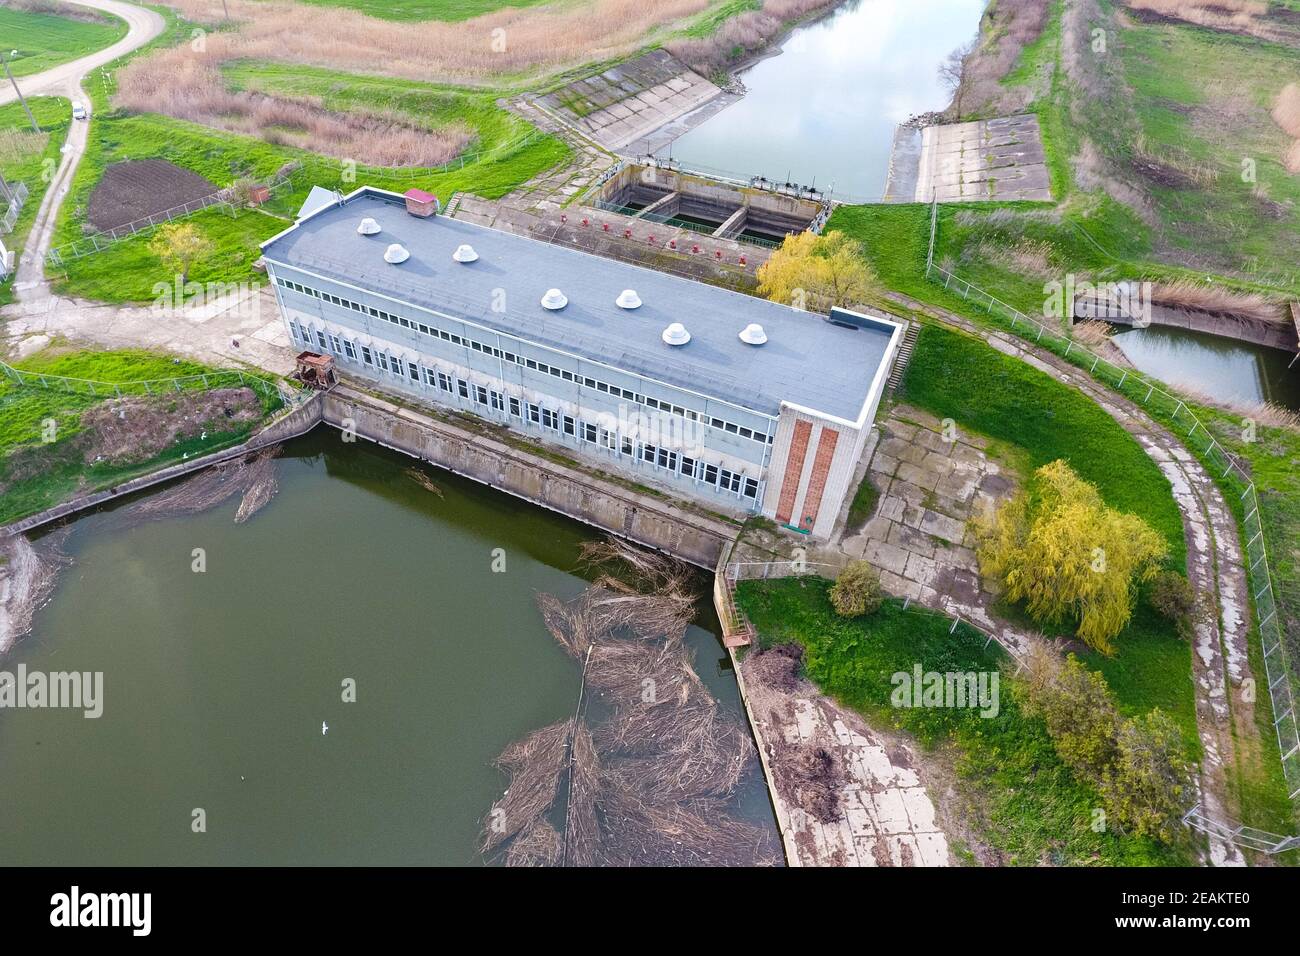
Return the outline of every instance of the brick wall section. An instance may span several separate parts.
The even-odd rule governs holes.
[[[776,517],[779,524],[789,524],[797,494],[811,432],[811,424],[803,420],[795,420],[794,431],[782,483]]]
[[[804,514],[800,527],[808,529],[812,528],[819,511],[827,477],[831,466],[840,433],[830,427],[824,427],[821,433],[809,481],[809,485],[803,510]]]

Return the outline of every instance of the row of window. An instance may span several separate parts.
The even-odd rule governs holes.
[[[294,337],[309,346],[445,392],[546,429],[552,430],[625,456],[637,458],[653,466],[750,499],[757,498],[759,487],[756,479],[675,451],[646,443],[637,443],[606,428],[428,367],[318,329],[313,331],[291,319],[288,324]]]
[[[578,375],[571,371],[533,360],[423,323],[419,323],[281,278],[276,278],[277,283],[289,289],[374,318],[475,351],[570,382],[694,421],[699,421],[716,428],[762,444],[773,444],[772,436],[721,418],[703,416],[693,410],[619,387],[595,378]]]

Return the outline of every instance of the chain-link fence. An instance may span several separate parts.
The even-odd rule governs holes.
[[[1183,817],[1183,824],[1227,842],[1265,854],[1272,855],[1300,848],[1300,836],[1284,836],[1242,825],[1226,822],[1212,817],[1203,810],[1201,804],[1197,803]]]
[[[22,210],[29,193],[28,187],[25,182],[20,182],[11,189],[11,197],[4,213],[0,218],[0,234],[8,234],[13,231],[16,221]]]
[[[228,191],[223,190],[104,231],[93,233],[81,239],[50,249],[46,255],[46,263],[53,267],[60,267],[66,262],[99,252],[118,241],[138,232],[207,208],[217,208],[231,217],[236,215],[236,207],[226,198]]]
[[[1058,326],[1048,326],[933,262],[938,225],[938,203],[932,202],[930,234],[926,265],[926,277],[977,306],[1018,335],[1069,360],[1115,390],[1185,430],[1182,440],[1214,475],[1225,494],[1237,497],[1240,507],[1248,578],[1256,611],[1266,681],[1288,794],[1293,799],[1300,798],[1300,735],[1294,701],[1299,680],[1291,662],[1269,562],[1258,493],[1247,468],[1226,449],[1179,396],[1129,368],[1120,367],[1075,342]]]

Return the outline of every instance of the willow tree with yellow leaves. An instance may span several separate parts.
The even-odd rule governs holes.
[[[771,300],[810,311],[826,312],[834,306],[851,306],[877,295],[881,288],[879,280],[867,262],[863,246],[840,231],[833,230],[820,235],[809,231],[789,235],[757,271],[758,293]]]
[[[1164,538],[1137,516],[1106,507],[1096,486],[1079,478],[1066,462],[1059,460],[1038,468],[1022,492],[1002,505],[995,513],[973,519],[980,572],[1003,585],[1005,598],[1014,603],[1023,602],[1027,612],[1039,623],[1056,624],[1077,618],[1077,636],[1101,653],[1114,654],[1113,639],[1127,626],[1137,600],[1138,586],[1157,574],[1169,550]]]

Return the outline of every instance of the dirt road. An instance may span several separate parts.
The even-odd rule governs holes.
[[[82,98],[78,91],[83,77],[89,72],[143,45],[161,33],[165,26],[165,20],[156,12],[116,0],[66,0],[71,3],[105,12],[126,21],[129,27],[128,33],[119,41],[101,50],[34,75],[20,78],[19,83],[23,93],[28,96],[44,94]],[[6,83],[0,91],[0,106],[13,101],[17,98],[11,85]]]
[[[83,102],[90,109],[89,99],[82,90],[82,81],[89,73],[148,42],[162,32],[166,23],[159,14],[118,0],[68,0],[73,3],[110,13],[124,19],[129,25],[128,34],[121,40],[103,50],[18,81],[25,96],[40,93],[62,96]],[[14,283],[14,292],[19,301],[25,303],[48,298],[49,293],[44,281],[43,260],[49,249],[58,212],[86,146],[90,118],[83,121],[73,121],[67,136],[60,163],[44,196],[31,231],[22,250]],[[0,92],[0,105],[14,100],[16,96],[12,86],[5,86]]]

